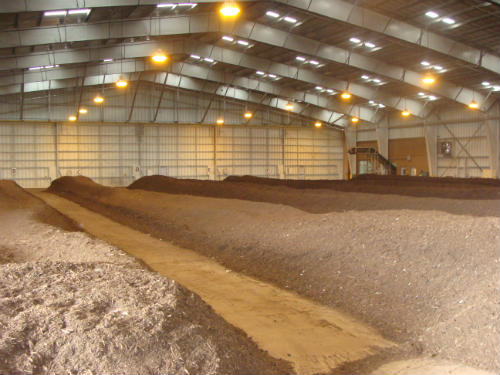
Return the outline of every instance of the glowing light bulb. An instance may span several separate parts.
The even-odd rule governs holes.
[[[471,101],[468,105],[469,108],[472,109],[477,109],[479,108],[479,104],[475,101]]]
[[[427,76],[423,78],[422,82],[426,84],[434,84],[435,82],[436,81],[434,77],[431,76]]]
[[[318,128],[322,127],[322,123],[320,121],[316,121],[314,125],[317,129]]]
[[[167,56],[162,52],[157,52],[156,54],[152,56],[152,61],[156,63],[162,63],[166,62],[167,58]]]
[[[347,100],[351,98],[353,96],[348,92],[344,92],[341,94],[341,98],[345,100]]]
[[[94,97],[93,101],[95,102],[93,103],[100,104],[104,102],[104,98],[98,95],[99,96]]]
[[[217,124],[219,125],[223,125],[224,123],[224,119],[222,118],[218,118],[216,121]]]
[[[87,114],[88,112],[89,111],[85,108],[80,108],[79,111],[80,114]]]
[[[248,111],[244,113],[244,118],[249,119],[250,119],[254,116],[253,115],[251,112]]]
[[[123,88],[127,87],[128,83],[126,80],[120,79],[115,83],[117,87],[122,88]]]
[[[288,103],[285,105],[285,109],[289,111],[292,111],[294,107],[292,103],[288,102],[290,103]]]
[[[359,118],[357,117],[352,117],[351,120],[352,123],[358,123],[359,122]]]
[[[405,111],[404,109],[401,113],[402,116],[407,117],[411,114],[410,113],[409,111],[405,109]]]
[[[223,17],[233,17],[237,16],[240,12],[240,9],[236,3],[231,1],[226,1],[222,6],[219,11]]]
[[[72,115],[68,117],[68,120],[72,122],[76,121],[77,119],[78,118],[74,115]]]

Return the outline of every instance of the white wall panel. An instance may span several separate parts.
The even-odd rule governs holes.
[[[114,186],[125,186],[141,176],[158,174],[180,178],[209,179],[221,180],[230,175],[252,175],[266,177],[300,179],[342,179],[343,157],[342,133],[334,130],[254,126],[223,126],[163,124],[122,124],[60,123],[0,122],[0,179],[13,179],[24,187],[47,187],[52,180],[61,176],[85,175],[102,184]]]

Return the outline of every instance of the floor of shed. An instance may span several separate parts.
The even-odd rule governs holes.
[[[246,332],[261,348],[267,351],[274,357],[290,361],[298,373],[327,373],[340,366],[343,372],[357,371],[383,373],[414,374],[421,373],[486,374],[486,372],[451,362],[422,358],[393,362],[389,361],[400,359],[407,350],[382,337],[376,330],[340,312],[269,284],[229,270],[218,263],[193,251],[181,248],[113,221],[56,195],[37,191],[36,195],[48,204],[77,222],[89,233],[118,247],[142,261],[159,273],[175,280],[198,294],[230,323]]]

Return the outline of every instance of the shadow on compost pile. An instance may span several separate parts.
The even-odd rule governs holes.
[[[469,184],[462,183],[458,188],[452,181],[446,184],[440,180],[410,180],[402,178],[385,179],[386,176],[377,176],[372,180],[368,178],[361,178],[350,181],[310,181],[266,179],[248,176],[240,177],[229,177],[223,182],[179,179],[162,176],[150,176],[139,179],[130,185],[128,189],[138,189],[176,194],[185,194],[221,198],[226,198],[284,204],[312,213],[341,212],[351,210],[363,211],[370,210],[410,209],[415,210],[435,210],[458,214],[477,216],[500,216],[500,188],[494,185],[494,180],[488,180],[489,185]],[[409,199],[408,195],[416,195]]]
[[[229,373],[292,373],[289,363],[272,358],[260,349],[240,330],[228,324],[197,296],[175,282],[143,268],[139,262],[113,247],[82,232],[67,232],[35,220],[38,216],[67,227],[74,226],[71,221],[10,181],[0,181],[0,373],[143,373],[204,373],[208,374]]]
[[[69,199],[126,225],[212,257],[228,267],[294,291],[327,305],[339,308],[379,329],[385,336],[402,343],[408,343],[424,355],[445,358],[496,372],[500,367],[499,355],[500,315],[498,300],[500,264],[498,259],[500,229],[498,217],[475,217],[468,215],[452,215],[446,212],[418,210],[354,211],[312,214],[281,205],[230,199],[215,199],[185,195],[175,195],[135,189],[110,188],[99,185],[84,177],[64,177],[53,182],[49,191]],[[344,199],[357,200],[357,194],[347,192]],[[489,201],[469,201],[472,212],[473,205]],[[406,198],[410,201],[425,202],[423,198]]]

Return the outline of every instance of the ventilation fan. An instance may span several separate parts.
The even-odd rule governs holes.
[[[452,142],[446,141],[448,142],[440,142],[439,146],[440,154],[444,156],[451,156],[452,154]]]

